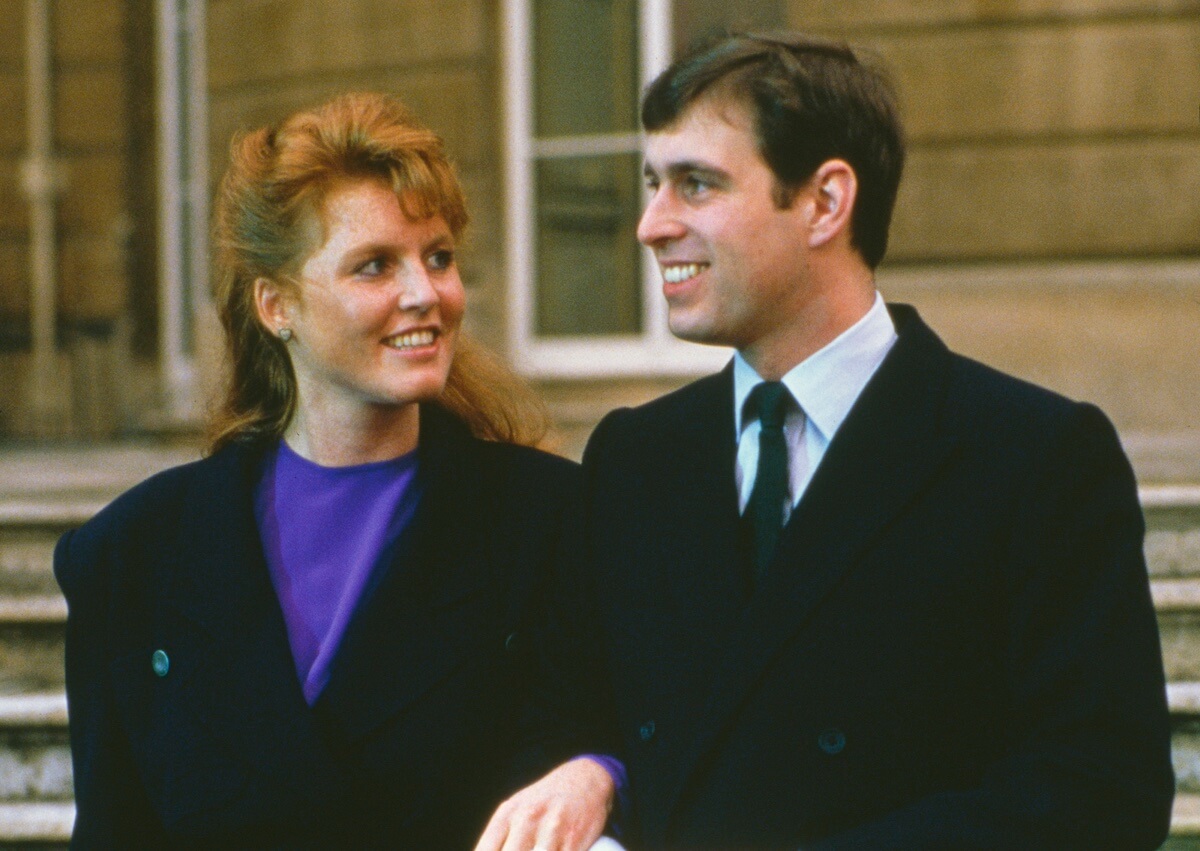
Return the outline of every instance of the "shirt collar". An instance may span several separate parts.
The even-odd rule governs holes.
[[[781,379],[808,418],[809,425],[816,428],[827,441],[831,440],[869,380],[897,339],[894,325],[881,294],[876,291],[874,303],[868,312],[853,325],[824,347],[791,369]],[[740,437],[743,427],[742,412],[749,394],[763,380],[738,352],[733,359],[735,433]]]

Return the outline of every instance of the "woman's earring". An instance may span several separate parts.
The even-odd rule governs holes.
[[[285,343],[289,342],[293,336],[292,329],[285,327],[278,328],[279,339]]]

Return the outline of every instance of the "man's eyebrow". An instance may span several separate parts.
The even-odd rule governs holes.
[[[669,179],[676,180],[683,176],[695,174],[711,180],[724,180],[728,178],[728,174],[724,170],[702,162],[689,160],[668,164],[665,169],[665,174]],[[658,171],[648,163],[644,164],[643,173],[645,177],[659,177]]]

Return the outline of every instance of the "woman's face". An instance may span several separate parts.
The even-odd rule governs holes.
[[[336,185],[326,197],[324,208],[324,242],[303,262],[298,293],[276,295],[279,317],[294,334],[288,348],[298,383],[300,411],[307,417],[326,415],[344,419],[381,406],[404,406],[436,397],[445,386],[465,306],[465,294],[455,260],[453,237],[441,216],[415,221],[406,216],[393,190],[380,180],[365,179]],[[272,314],[268,303],[263,313]]]

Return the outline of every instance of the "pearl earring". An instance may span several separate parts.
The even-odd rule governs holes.
[[[293,335],[291,328],[283,327],[278,330],[279,339],[285,343],[289,342]]]

